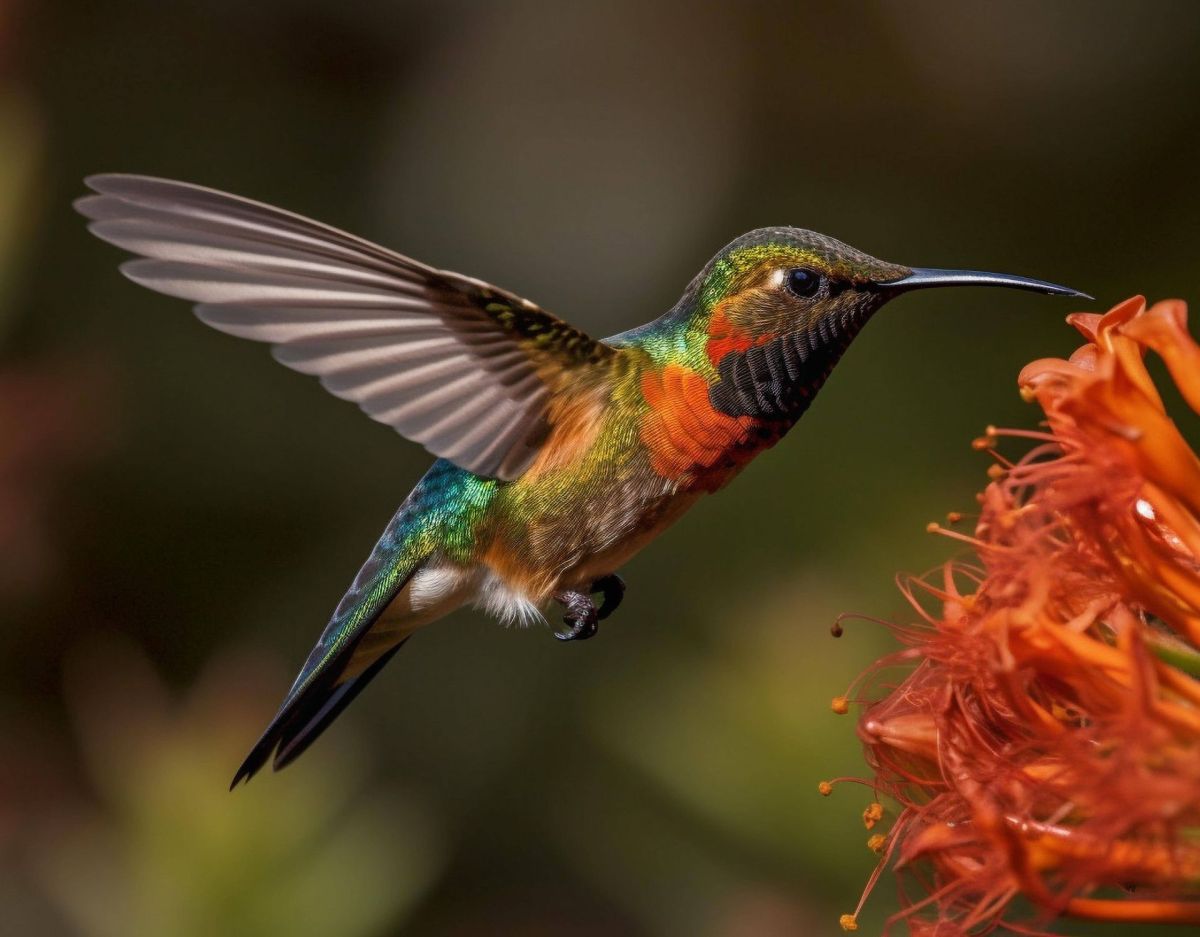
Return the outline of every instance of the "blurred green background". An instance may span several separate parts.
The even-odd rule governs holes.
[[[1021,364],[1075,347],[1062,301],[1003,291],[944,291],[897,300],[866,330],[795,433],[630,564],[626,605],[592,643],[562,646],[544,630],[507,631],[467,611],[420,635],[308,757],[231,795],[224,790],[376,536],[430,458],[249,345],[200,327],[183,304],[136,288],[116,274],[119,253],[91,239],[69,206],[87,172],[134,171],[183,178],[277,203],[523,293],[600,336],[662,313],[711,254],[742,230],[778,223],[812,227],[900,263],[984,268],[1050,278],[1096,294],[1098,309],[1135,292],[1192,298],[1200,236],[1200,4],[1184,3],[529,3],[174,0],[0,0],[0,897],[6,934],[99,937],[222,935],[691,935],[725,937],[834,934],[874,864],[859,817],[868,795],[849,786],[821,800],[818,780],[863,771],[850,717],[833,716],[828,701],[890,643],[879,627],[853,623],[839,642],[827,630],[839,611],[904,617],[892,574],[932,566],[953,546],[923,533],[926,521],[971,504],[986,465],[967,443],[986,424],[1029,425],[1037,416],[1014,392]],[[861,923],[872,934],[895,904],[886,878]]]

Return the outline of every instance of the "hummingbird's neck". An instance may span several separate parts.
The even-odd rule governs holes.
[[[761,421],[794,423],[808,408],[851,342],[871,315],[851,309],[843,316],[822,317],[814,326],[774,336],[745,348],[733,348],[715,360],[716,378],[710,388],[710,401],[715,409],[730,416],[747,416]]]
[[[804,413],[840,358],[874,311],[848,306],[834,314],[821,317],[815,324],[774,335],[747,337],[728,330],[721,316],[700,308],[694,291],[691,287],[674,308],[656,320],[606,340],[611,345],[640,348],[657,366],[680,365],[705,377],[709,385],[709,399],[713,408],[724,415],[790,425]]]
[[[702,371],[706,362],[705,350],[708,339],[705,320],[681,300],[675,307],[656,319],[637,327],[604,339],[606,344],[616,347],[636,348],[647,354],[659,367],[672,363],[685,365]]]

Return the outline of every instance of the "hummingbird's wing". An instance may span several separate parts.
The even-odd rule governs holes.
[[[536,455],[550,427],[549,400],[587,370],[600,371],[618,352],[519,297],[473,278],[427,266],[365,240],[281,209],[196,185],[143,176],[107,174],[85,180],[96,193],[74,203],[98,237],[141,256],[120,267],[131,280],[163,293],[193,300],[200,320],[224,332],[271,344],[274,358],[292,369],[318,376],[323,386],[434,453],[474,473],[506,480],[519,476]]]

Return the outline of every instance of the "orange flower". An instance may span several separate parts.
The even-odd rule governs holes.
[[[932,524],[938,531],[972,544],[974,560],[947,564],[933,576],[901,583],[921,621],[895,630],[905,647],[868,671],[879,686],[882,671],[903,664],[908,673],[879,699],[866,701],[857,727],[877,790],[894,800],[900,810],[883,846],[881,869],[890,863],[900,874],[904,905],[898,916],[913,932],[947,937],[1008,926],[1029,934],[1009,916],[1010,901],[1021,894],[1040,910],[1043,923],[1060,914],[1093,919],[1200,924],[1200,461],[1171,419],[1142,359],[1147,347],[1161,356],[1186,404],[1200,413],[1200,348],[1187,332],[1185,304],[1167,300],[1150,308],[1137,296],[1100,315],[1078,314],[1068,319],[1089,341],[1067,360],[1043,359],[1026,366],[1019,379],[1022,395],[1045,409],[1047,432],[990,430],[976,445],[996,458],[973,537]],[[1023,437],[1034,444],[1018,463],[1007,462],[994,449],[1000,437]]]

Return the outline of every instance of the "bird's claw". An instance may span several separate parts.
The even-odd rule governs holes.
[[[610,616],[621,603],[625,590],[625,584],[622,578],[615,574],[610,574],[594,581],[589,589],[590,593],[601,593],[602,601],[597,611],[597,620],[603,620]]]
[[[564,632],[554,631],[554,636],[562,641],[584,640],[594,636],[597,631],[598,611],[590,596],[579,592],[564,592],[556,596],[556,600],[563,604],[566,610],[563,620],[568,629]]]
[[[574,618],[569,615],[564,616],[563,623],[569,627],[565,632],[557,631],[553,632],[555,638],[561,641],[585,640],[592,637],[598,632],[598,628],[595,615],[594,614],[580,618]]]
[[[566,610],[563,620],[568,629],[563,632],[555,631],[553,636],[562,641],[585,640],[594,636],[598,630],[598,621],[605,619],[620,605],[624,592],[624,581],[614,574],[599,578],[592,583],[588,593],[564,591],[554,597]],[[599,608],[591,596],[593,592],[603,596]]]

